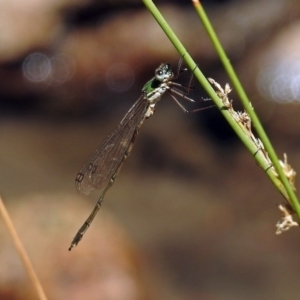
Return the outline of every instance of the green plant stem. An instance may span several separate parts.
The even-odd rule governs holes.
[[[299,219],[300,219],[300,206],[296,196],[279,163],[279,161],[275,151],[260,122],[259,119],[254,111],[245,91],[242,86],[217,36],[205,12],[203,7],[198,0],[192,0],[193,4],[214,46],[221,60],[228,75],[231,80],[233,87],[239,96],[244,107],[250,117],[259,137],[262,141],[266,149],[278,175],[284,186],[286,190],[290,201]]]
[[[274,184],[276,186],[286,199],[290,199],[298,216],[300,216],[300,208],[295,196],[279,164],[277,159],[274,165],[277,172],[284,178],[281,182],[276,176],[269,167],[269,163],[266,161],[265,156],[261,152],[263,151],[258,151],[257,146],[249,137],[243,129],[233,118],[227,110],[224,110],[224,105],[220,98],[217,95],[212,87],[189,54],[154,4],[151,0],[143,0],[145,5],[154,17],[181,56],[183,57],[186,63],[193,72],[195,76],[206,91],[219,108],[222,113],[230,125],[248,149],[255,157],[258,163],[265,171]],[[286,189],[282,184],[282,182],[288,186]],[[229,62],[225,55],[223,54],[225,60]],[[271,151],[273,157],[275,152]],[[252,118],[253,113],[249,114]],[[248,101],[248,109],[250,105]],[[252,108],[248,110],[252,112]],[[257,119],[256,114],[254,119]]]

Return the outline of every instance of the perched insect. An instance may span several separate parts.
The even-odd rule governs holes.
[[[76,188],[80,193],[89,194],[92,190],[104,188],[93,210],[75,236],[70,246],[69,251],[78,244],[84,234],[87,230],[101,206],[102,202],[107,191],[113,184],[121,167],[130,153],[139,130],[146,119],[153,115],[157,103],[163,94],[167,91],[180,108],[186,113],[198,112],[213,106],[199,108],[191,111],[186,110],[176,97],[176,95],[191,102],[197,102],[187,96],[193,85],[193,77],[192,75],[187,86],[171,81],[178,78],[179,74],[188,69],[181,69],[182,59],[179,62],[176,74],[174,74],[169,63],[162,63],[155,71],[155,76],[143,86],[141,95],[124,117],[120,123],[101,144],[92,156],[86,163],[77,175],[75,182]]]

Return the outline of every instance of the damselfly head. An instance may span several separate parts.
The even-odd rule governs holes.
[[[164,81],[168,80],[174,76],[173,71],[172,73],[171,65],[168,63],[162,63],[155,71],[155,78],[161,82],[166,82]]]

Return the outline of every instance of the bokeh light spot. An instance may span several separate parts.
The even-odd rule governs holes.
[[[33,53],[29,55],[25,58],[25,59],[22,66],[23,74],[27,80],[34,82],[41,82],[46,80],[49,76],[51,74],[52,68],[51,62],[49,58],[45,55],[41,53]]]
[[[108,69],[108,70],[106,74],[106,79],[107,83],[111,90],[115,91],[116,92],[124,92],[128,90],[133,84],[135,79],[134,73],[132,69],[129,65],[122,63],[118,63],[113,65]]]
[[[300,64],[298,61],[289,59],[282,59],[284,60],[279,60],[268,63],[264,63],[259,74],[257,78],[257,85],[260,92],[265,98],[271,99],[279,103],[298,102],[300,101]]]

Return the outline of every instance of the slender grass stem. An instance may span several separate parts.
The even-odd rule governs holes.
[[[36,273],[23,245],[19,237],[11,219],[9,215],[1,198],[0,196],[0,214],[1,214],[8,231],[13,241],[15,247],[20,257],[24,267],[28,274],[37,293],[40,300],[47,300],[47,298],[45,294],[41,284]]]
[[[251,104],[247,95],[242,85],[237,76],[235,71],[230,62],[207,16],[203,7],[198,0],[192,0],[195,8],[209,36],[232,83],[233,87],[239,96],[244,107],[251,119],[254,126],[259,137],[263,143],[266,150],[280,179],[284,186],[288,195],[288,199],[289,199],[299,219],[300,219],[300,206],[294,191],[291,186],[280,165],[278,158],[274,149],[264,129],[261,124],[257,115]]]
[[[197,6],[197,11],[205,21],[206,30],[208,31],[213,42],[221,58],[232,81],[234,87],[241,96],[247,112],[249,115],[274,165],[276,171],[279,175],[279,179],[271,167],[269,161],[263,151],[259,151],[257,144],[251,138],[245,127],[240,125],[225,106],[224,109],[224,104],[196,64],[164,18],[151,0],[143,0],[145,5],[161,27],[176,49],[183,58],[190,69],[193,70],[195,76],[206,91],[219,108],[221,112],[238,136],[255,158],[259,165],[263,168],[270,179],[286,199],[290,201],[300,220],[300,207],[295,194],[282,170],[275,152],[260,123],[257,116],[254,111],[225,53],[219,43],[216,35],[212,29],[203,9],[198,1],[193,1],[195,6]]]

